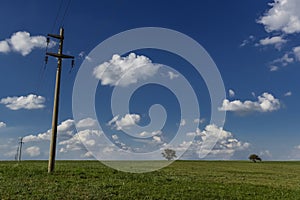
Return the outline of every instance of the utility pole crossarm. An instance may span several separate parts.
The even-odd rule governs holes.
[[[62,54],[48,52],[45,54],[47,55],[59,58],[61,58],[74,59],[74,56],[73,56]]]
[[[64,38],[64,36],[62,35],[51,34],[47,34],[47,36],[58,39],[63,40]]]

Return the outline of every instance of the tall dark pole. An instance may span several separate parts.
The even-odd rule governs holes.
[[[48,173],[54,172],[55,162],[56,149],[57,133],[58,115],[59,105],[60,85],[62,63],[62,58],[75,58],[72,56],[65,55],[61,52],[63,52],[64,29],[60,27],[60,34],[58,35],[48,34],[48,36],[55,38],[60,40],[58,52],[57,54],[47,52],[46,55],[49,55],[57,58],[58,62],[57,64],[56,79],[53,110],[52,123],[52,132],[50,144],[49,157],[48,169]]]
[[[20,140],[19,144],[20,144],[19,148],[18,161],[21,161],[22,151],[22,146],[24,142],[23,141],[23,137],[21,137]]]

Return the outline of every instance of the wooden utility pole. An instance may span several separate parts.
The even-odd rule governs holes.
[[[24,142],[23,141],[23,137],[20,137],[22,138],[18,138],[20,139],[19,144],[19,146],[18,151],[19,149],[18,154],[18,161],[21,161],[22,151],[22,146]]]
[[[56,80],[53,109],[52,124],[52,132],[50,144],[49,156],[48,169],[48,173],[50,173],[54,171],[55,163],[56,145],[57,135],[58,113],[59,105],[60,85],[62,63],[62,58],[69,58],[74,59],[74,57],[73,56],[65,55],[61,52],[63,52],[64,29],[60,27],[60,34],[58,35],[52,34],[48,34],[48,36],[54,38],[59,39],[60,42],[59,45],[58,53],[54,53],[46,52],[46,59],[47,61],[47,56],[51,56],[56,57],[58,61],[57,65]],[[49,39],[46,41],[49,42]]]

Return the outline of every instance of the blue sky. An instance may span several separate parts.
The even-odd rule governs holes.
[[[59,27],[63,25],[65,30],[64,53],[75,55],[75,67],[70,73],[71,63],[68,59],[63,62],[59,119],[59,131],[57,153],[58,159],[89,159],[97,141],[96,137],[104,133],[112,144],[100,145],[100,155],[106,158],[118,158],[123,156],[110,145],[114,144],[122,150],[141,152],[165,149],[177,130],[182,130],[181,143],[171,147],[180,152],[191,146],[181,159],[199,159],[199,153],[205,137],[219,133],[219,139],[205,159],[246,159],[250,153],[256,153],[266,160],[292,160],[300,158],[299,109],[298,103],[300,98],[299,79],[300,67],[300,16],[299,12],[300,4],[297,0],[266,0],[254,2],[250,0],[240,1],[167,1],[126,1],[122,0],[81,2],[64,0],[62,4],[58,1],[2,1],[0,8],[0,23],[3,27],[0,33],[0,63],[1,67],[0,82],[0,160],[14,160],[19,137],[25,138],[23,159],[48,159],[49,139],[51,124],[56,63],[55,59],[49,58],[48,64],[44,68],[44,60],[46,40],[45,36],[49,33],[58,33]],[[117,56],[109,55],[104,63],[92,63],[95,58],[88,54],[101,42],[114,35],[127,30],[143,27],[160,27],[175,30],[192,38],[204,47],[214,61],[222,77],[227,97],[222,100],[218,107],[219,112],[227,112],[223,132],[216,124],[210,124],[210,97],[203,78],[196,76],[190,63],[171,52],[154,49],[140,49]],[[156,85],[146,85],[135,92],[130,101],[129,112],[114,113],[110,109],[111,94],[114,88],[128,89],[131,81],[139,82],[156,77],[164,72],[174,82],[184,76],[191,83],[199,102],[200,116],[190,116],[182,119],[177,99],[169,89]],[[84,62],[92,65],[94,72],[90,78],[99,81],[95,95],[97,119],[87,116],[73,120],[72,97],[73,88],[79,69]],[[152,118],[148,111],[153,104],[161,104],[166,110],[161,114],[161,107],[154,106]],[[57,52],[57,43],[51,43],[48,51]],[[126,73],[124,83],[118,86],[116,81]],[[143,131],[135,125],[145,126],[150,123],[151,127]],[[105,73],[101,73],[105,64],[110,70]],[[165,125],[159,124],[165,117],[167,121]],[[98,121],[103,130],[97,130]],[[117,104],[124,105],[121,98]],[[128,134],[139,134],[134,136],[128,138]],[[169,66],[166,71],[161,71],[165,66]],[[186,95],[182,87],[180,93]],[[64,11],[69,7],[64,18]]]

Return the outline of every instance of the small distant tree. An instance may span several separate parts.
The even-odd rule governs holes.
[[[163,157],[165,158],[169,161],[177,157],[176,155],[176,151],[172,149],[164,149],[164,152],[162,152]]]
[[[249,161],[250,160],[254,162],[258,161],[262,161],[262,160],[259,156],[255,154],[251,154],[249,157]]]

